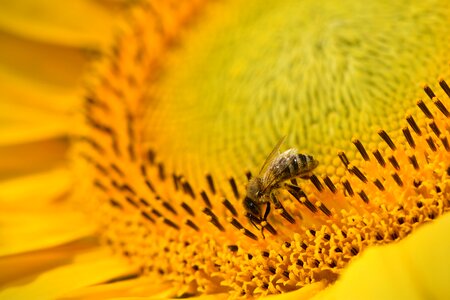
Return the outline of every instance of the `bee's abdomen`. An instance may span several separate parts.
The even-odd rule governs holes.
[[[306,174],[313,170],[317,165],[318,163],[312,156],[308,155],[300,154],[296,154],[295,156],[291,157],[290,163],[288,164],[283,177],[290,178],[298,177]]]

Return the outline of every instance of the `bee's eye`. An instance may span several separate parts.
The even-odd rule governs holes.
[[[251,199],[247,197],[246,197],[244,201],[244,205],[249,212],[254,215],[257,216],[261,213],[260,212],[258,205]]]

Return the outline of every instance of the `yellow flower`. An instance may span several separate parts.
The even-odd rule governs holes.
[[[13,271],[2,274],[0,299],[50,298],[89,299],[132,297],[233,297],[278,294],[276,298],[400,298],[445,298],[450,294],[446,285],[449,245],[444,238],[448,227],[449,191],[449,129],[450,89],[442,78],[448,78],[449,7],[435,0],[412,5],[401,2],[364,5],[352,0],[343,3],[307,1],[261,2],[256,0],[205,3],[193,0],[180,3],[141,3],[128,14],[109,52],[86,77],[84,104],[76,98],[60,107],[48,120],[31,109],[28,115],[44,125],[22,135],[23,153],[29,154],[30,142],[37,143],[37,157],[22,165],[20,156],[1,173],[9,177],[42,171],[22,178],[3,181],[2,221],[5,225],[0,269]],[[247,220],[242,204],[248,177],[257,173],[269,151],[286,134],[283,150],[294,146],[321,162],[309,180],[298,179],[276,196],[282,200],[265,221],[259,219]],[[21,155],[14,136],[2,135],[3,149],[15,152],[12,158]],[[77,35],[71,40],[64,35],[64,45],[81,44]],[[49,30],[47,40],[61,40],[59,32]],[[71,160],[70,170],[64,158],[69,152]],[[48,100],[47,107],[58,107]]]

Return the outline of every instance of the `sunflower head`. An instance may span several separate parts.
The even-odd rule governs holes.
[[[445,39],[432,47],[417,40],[447,33],[449,25],[444,13],[429,14],[428,6],[390,5],[377,2],[369,9],[351,1],[339,7],[330,2],[325,8],[312,1],[297,3],[287,1],[272,7],[257,1],[216,3],[203,7],[195,0],[181,6],[148,4],[134,10],[107,58],[100,63],[88,84],[82,130],[75,138],[76,167],[81,171],[80,192],[90,191],[83,199],[83,206],[93,213],[105,242],[140,268],[139,275],[171,283],[177,287],[177,296],[184,296],[226,292],[233,296],[267,295],[295,290],[315,282],[333,283],[348,263],[369,246],[390,243],[402,239],[423,223],[434,219],[448,211],[449,129],[448,117],[449,89],[444,79],[420,92],[415,83],[443,73],[448,58]],[[290,148],[299,148],[298,163],[284,162],[285,169],[276,172],[275,163]],[[307,157],[314,157],[304,175],[294,171]],[[286,133],[288,137],[279,151],[270,156],[270,151]],[[262,169],[267,156],[275,157]],[[419,96],[416,108],[410,101]]]

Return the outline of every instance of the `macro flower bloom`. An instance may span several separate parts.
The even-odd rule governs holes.
[[[3,277],[3,299],[39,298],[93,299],[131,297],[256,297],[277,294],[277,298],[321,297],[325,299],[373,297],[444,298],[450,294],[447,287],[449,243],[442,238],[448,231],[450,154],[449,137],[450,89],[448,85],[449,7],[436,0],[417,4],[376,2],[367,7],[355,1],[317,3],[313,1],[287,1],[272,4],[253,1],[140,3],[128,13],[109,51],[85,77],[83,103],[76,101],[66,110],[74,113],[70,123],[62,120],[55,136],[69,138],[53,153],[70,153],[70,168],[64,167],[4,183],[3,203],[7,228],[1,270],[14,270]],[[283,150],[295,147],[321,162],[310,178],[293,180],[290,190],[281,189],[276,196],[281,200],[266,220],[247,220],[242,204],[248,179],[255,176],[272,148],[285,135]],[[19,224],[26,242],[20,243],[13,228]],[[28,138],[40,141],[43,135],[35,134]],[[42,153],[52,148],[43,144]]]

